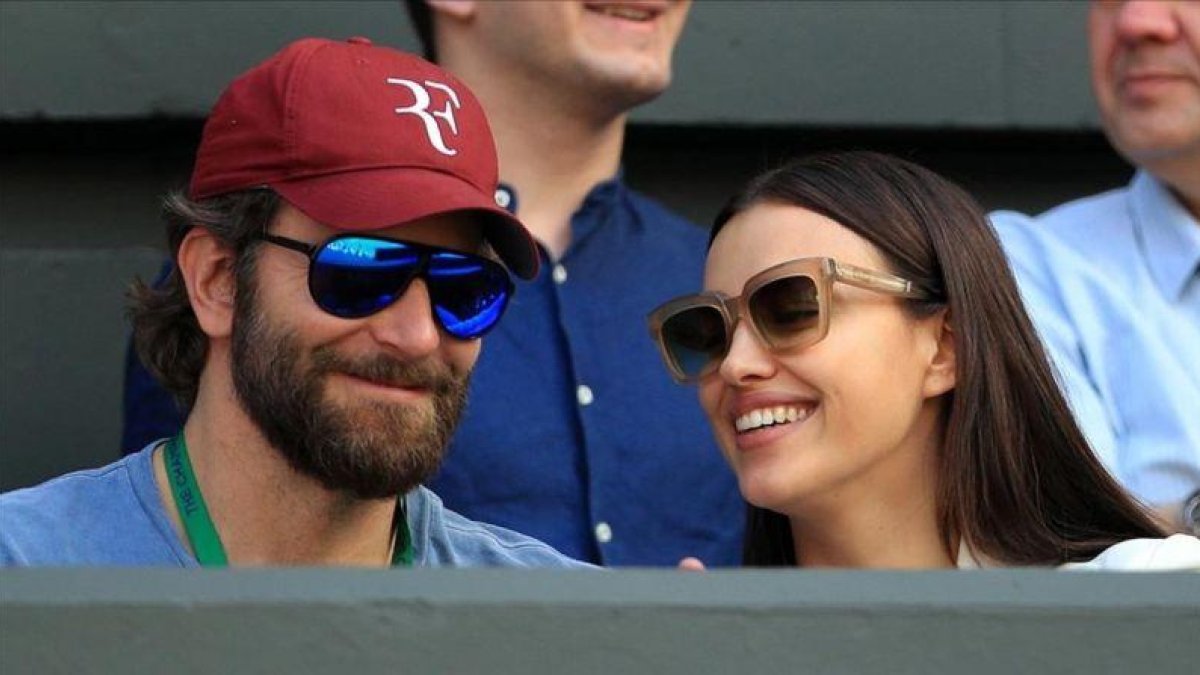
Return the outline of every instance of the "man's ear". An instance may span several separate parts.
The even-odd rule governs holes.
[[[948,309],[941,313],[932,329],[938,331],[936,335],[936,349],[930,362],[923,388],[924,395],[929,398],[933,398],[953,389],[956,384],[957,361],[956,356],[956,336]]]
[[[234,269],[235,256],[233,251],[223,244],[207,229],[200,227],[193,227],[184,238],[180,246],[177,258],[179,270],[187,289],[191,305],[201,328],[210,338],[228,337],[231,333],[233,320],[236,285]]]
[[[425,0],[432,12],[440,14],[458,20],[466,20],[473,17],[477,9],[477,4],[476,0]]]

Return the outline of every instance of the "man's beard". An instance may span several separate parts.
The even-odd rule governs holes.
[[[338,354],[331,346],[320,346],[305,354],[294,331],[288,331],[272,325],[258,307],[253,280],[246,280],[237,296],[232,336],[232,373],[235,390],[244,410],[295,470],[318,480],[328,489],[348,492],[361,499],[378,499],[404,494],[430,477],[439,468],[451,436],[465,408],[468,374],[458,375],[432,361],[409,363],[381,354],[369,358],[351,359]],[[342,405],[327,399],[325,389],[332,373],[364,379],[375,383],[427,390],[433,406],[403,404],[365,398]]]

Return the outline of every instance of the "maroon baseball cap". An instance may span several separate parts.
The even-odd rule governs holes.
[[[300,39],[233,81],[220,96],[205,125],[189,189],[190,198],[198,200],[245,189],[270,187],[311,218],[340,230],[363,231],[391,227],[433,215],[457,211],[478,212],[484,223],[484,234],[507,266],[522,279],[536,276],[539,256],[532,236],[516,218],[495,203],[498,174],[494,141],[481,105],[465,85],[438,67],[415,56],[372,44],[365,37],[346,40]]]

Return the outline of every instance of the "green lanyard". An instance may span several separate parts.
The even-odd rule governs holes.
[[[209,514],[191,465],[185,440],[182,432],[167,442],[164,458],[173,498],[188,538],[197,559],[202,566],[227,566],[228,562],[223,546]],[[411,567],[413,560],[413,551],[411,535],[406,514],[405,501],[402,497],[398,499],[393,521],[394,543],[391,562],[392,567]]]

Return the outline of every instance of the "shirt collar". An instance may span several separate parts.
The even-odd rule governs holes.
[[[607,202],[611,202],[617,198],[623,185],[623,167],[618,169],[616,175],[593,186],[583,201],[583,206],[599,206]],[[511,214],[518,215],[519,197],[516,187],[501,180],[495,192],[495,200],[497,205],[506,210]]]
[[[1180,299],[1200,267],[1200,224],[1187,211],[1175,196],[1158,180],[1144,171],[1137,171],[1131,186],[1131,200],[1134,224],[1148,268],[1165,296],[1176,300]]]
[[[616,200],[619,196],[622,185],[623,169],[619,169],[615,176],[607,180],[596,184],[589,192],[584,200],[581,210],[585,207],[593,208],[600,207],[610,204]]]
[[[564,260],[580,247],[594,233],[615,214],[624,197],[623,169],[618,169],[616,175],[609,179],[598,183],[592,187],[571,217],[570,226],[572,231],[571,240],[562,258]],[[497,205],[519,218],[518,210],[520,201],[518,193],[513,185],[502,182],[498,185],[495,195]],[[550,256],[539,241],[539,249],[542,256]]]

